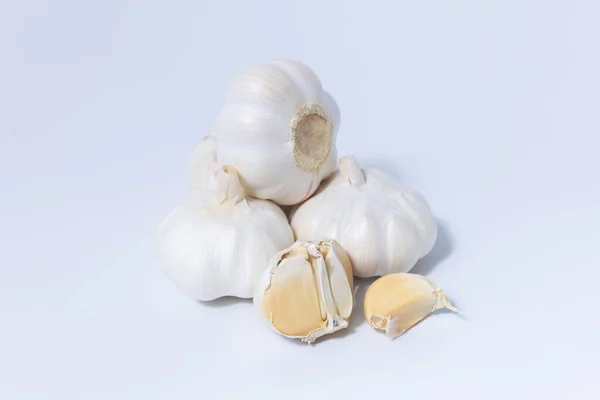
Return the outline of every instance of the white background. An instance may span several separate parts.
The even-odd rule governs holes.
[[[0,399],[96,399],[347,398],[600,399],[600,313],[597,308],[599,291],[600,159],[600,5],[594,1],[280,1],[10,1],[0,1]],[[423,193],[440,220],[440,238],[433,252],[414,269],[436,281],[464,314],[437,313],[397,340],[391,341],[367,327],[359,304],[348,329],[310,346],[280,337],[265,328],[248,301],[222,300],[205,305],[185,298],[163,274],[153,258],[152,243],[158,223],[186,193],[185,159],[216,116],[229,80],[245,66],[277,57],[297,58],[313,67],[341,107],[342,123],[338,138],[339,155],[355,154],[363,166],[378,166]],[[361,282],[360,300],[369,282]]]

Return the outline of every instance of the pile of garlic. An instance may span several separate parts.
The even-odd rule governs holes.
[[[384,276],[371,284],[364,301],[365,317],[369,325],[394,337],[400,335],[436,309],[444,307],[454,310],[441,290],[424,276],[406,273],[433,248],[437,235],[436,222],[425,199],[414,190],[402,186],[380,170],[361,170],[354,156],[346,156],[337,161],[336,138],[340,123],[340,114],[335,100],[324,90],[316,74],[301,62],[290,60],[274,60],[245,70],[232,80],[220,112],[208,135],[192,150],[187,167],[191,185],[190,197],[170,213],[158,229],[157,253],[167,275],[190,297],[203,301],[229,296],[252,298],[260,316],[279,334],[310,343],[322,336],[346,328],[355,303],[353,275],[359,277]],[[288,219],[280,206],[293,206]]]

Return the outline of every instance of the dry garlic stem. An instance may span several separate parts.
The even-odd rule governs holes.
[[[392,337],[400,336],[437,309],[447,308],[455,312],[459,311],[452,306],[441,289],[428,279],[421,275],[405,273],[396,273],[384,276],[375,281],[369,288],[365,296],[364,305],[365,317],[369,325],[375,329],[384,330],[387,336]]]
[[[289,248],[277,254],[271,261],[257,287],[254,303],[267,321],[282,335],[292,338],[299,338],[303,341],[311,343],[321,336],[346,328],[354,304],[352,289],[353,285],[352,268],[349,259],[339,244],[333,240],[306,242],[298,241]]]

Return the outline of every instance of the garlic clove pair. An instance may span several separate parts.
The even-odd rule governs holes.
[[[235,169],[227,166],[219,170],[217,182],[218,190],[213,192],[198,190],[194,192],[191,200],[177,207],[168,215],[159,228],[157,238],[158,255],[166,273],[186,294],[198,300],[206,301],[225,296],[232,296],[244,298],[252,297],[254,286],[272,255],[294,243],[294,237],[285,215],[277,205],[269,201],[251,198],[245,194]]]
[[[354,305],[352,269],[349,259],[339,244],[331,240],[323,241],[297,242],[287,249],[280,252],[271,260],[258,285],[254,298],[254,303],[259,312],[278,333],[291,338],[298,338],[307,343],[311,343],[321,336],[346,328]]]
[[[330,176],[312,197],[291,211],[290,222],[297,239],[304,240],[326,237],[336,240],[347,252],[352,264],[355,276],[360,277],[380,276],[396,272],[407,272],[424,256],[431,250],[437,237],[437,227],[435,219],[426,201],[418,192],[402,186],[390,177],[377,170],[362,170],[353,156],[346,156],[339,160],[339,170]]]
[[[366,293],[364,301],[364,314],[369,325],[376,329],[385,331],[386,335],[393,338],[400,336],[437,309],[445,308],[458,312],[450,303],[441,289],[436,286],[433,282],[421,275],[405,273],[397,273],[384,276],[373,282]]]
[[[272,200],[281,205],[293,205],[305,200],[318,188],[320,182],[335,170],[337,156],[335,141],[340,122],[339,109],[334,99],[323,89],[317,76],[309,67],[295,60],[274,60],[263,64],[254,66],[241,73],[232,80],[221,110],[211,129],[211,139],[200,144],[190,157],[189,164],[193,181],[202,184],[210,179],[202,176],[210,172],[210,160],[217,160],[219,165],[231,165],[239,171],[240,178],[248,194],[256,198]]]

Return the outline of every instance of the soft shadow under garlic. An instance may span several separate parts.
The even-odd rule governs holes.
[[[355,286],[358,286],[355,296],[355,306],[350,321],[350,327],[357,327],[361,325],[366,323],[364,312],[364,301],[366,293],[371,284],[380,277],[374,277],[370,278],[355,278]]]
[[[294,206],[286,205],[279,205],[279,206],[282,210],[288,219],[289,219],[290,214]]]
[[[453,251],[455,242],[450,230],[449,225],[446,221],[437,218],[438,230],[437,238],[433,248],[427,255],[417,262],[417,264],[408,272],[427,276],[439,265],[451,255]]]
[[[395,337],[389,337],[389,339],[393,341],[401,339],[406,336],[413,334],[413,332],[418,330],[417,328],[422,324],[427,324],[427,320],[438,315],[451,314],[453,318],[459,318],[465,321],[469,321],[469,320],[462,311],[460,307],[456,308],[460,311],[456,312],[446,308],[442,308],[435,310],[414,325],[403,334]],[[380,331],[379,334],[385,335],[385,333]],[[451,302],[456,305],[453,301]]]
[[[247,304],[251,306],[253,301],[252,298],[241,298],[230,296],[226,296],[215,299],[211,301],[198,301],[201,305],[215,308],[228,307],[233,306],[237,304]]]

